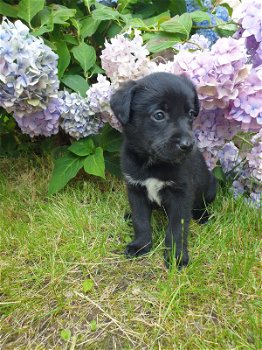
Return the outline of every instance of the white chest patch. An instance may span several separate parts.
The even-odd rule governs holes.
[[[165,187],[172,185],[174,183],[171,181],[162,181],[155,178],[149,178],[145,180],[141,181],[133,179],[131,176],[125,174],[125,177],[128,183],[137,186],[137,185],[144,186],[148,189],[147,190],[148,197],[151,202],[156,202],[160,207],[161,205],[161,197],[159,192]]]

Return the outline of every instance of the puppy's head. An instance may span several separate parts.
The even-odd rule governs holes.
[[[126,83],[118,90],[113,95],[110,102],[112,110],[122,125],[127,142],[133,150],[142,156],[150,158],[153,161],[158,161],[180,163],[192,150],[195,142],[192,128],[193,118],[199,114],[199,102],[195,88],[190,80],[182,76],[166,73],[154,73],[136,81],[130,81]]]

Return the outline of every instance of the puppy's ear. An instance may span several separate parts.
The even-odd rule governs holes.
[[[185,75],[181,74],[180,77],[181,78],[189,85],[190,85],[194,93],[194,105],[195,115],[196,117],[199,113],[200,109],[200,103],[197,92],[195,85],[193,83],[190,78],[189,78]]]
[[[132,99],[137,85],[135,81],[129,81],[127,82],[115,92],[112,96],[110,100],[110,105],[116,117],[120,122],[123,125],[127,124],[130,118],[131,106]]]
[[[196,89],[194,85],[193,84],[194,95],[195,93],[194,100],[194,108],[196,113],[195,116],[198,116],[200,109],[200,103]]]

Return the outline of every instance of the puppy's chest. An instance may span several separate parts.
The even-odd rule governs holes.
[[[173,181],[163,181],[156,178],[151,177],[145,180],[137,180],[133,179],[130,175],[125,174],[125,178],[127,182],[128,183],[134,186],[139,186],[146,187],[148,199],[152,202],[156,202],[159,206],[161,206],[161,202],[162,200],[160,192],[163,189],[173,184]]]

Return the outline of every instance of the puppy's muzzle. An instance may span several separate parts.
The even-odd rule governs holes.
[[[193,147],[195,142],[193,141],[195,140],[190,137],[182,137],[179,141],[178,146],[181,151],[185,153],[188,153],[192,151]]]

